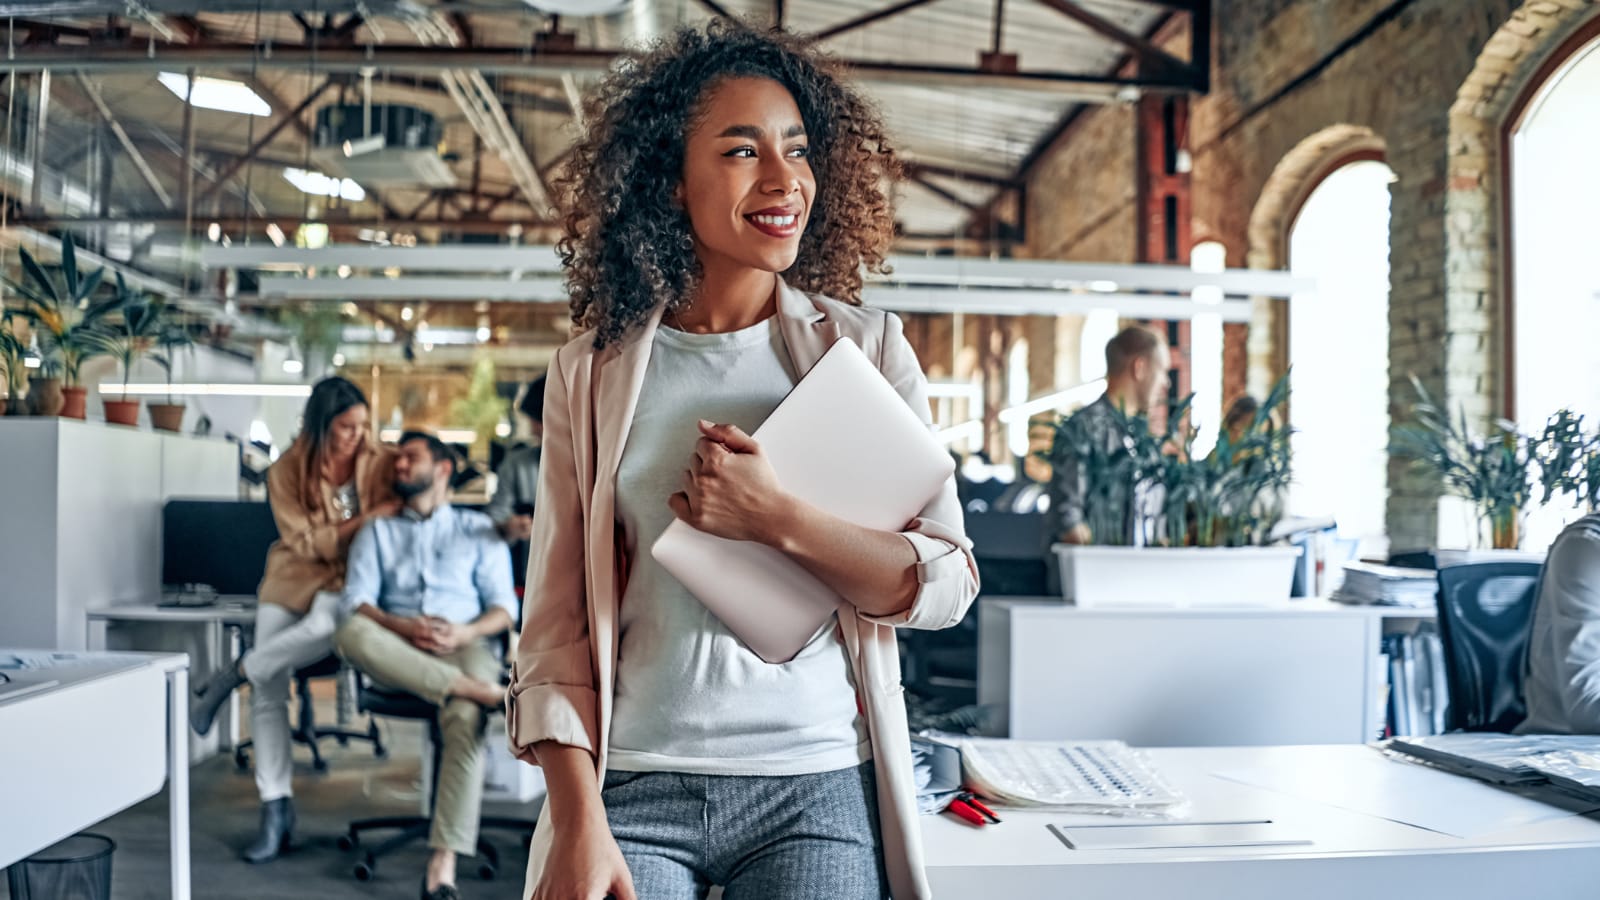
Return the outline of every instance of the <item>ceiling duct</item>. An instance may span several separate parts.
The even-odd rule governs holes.
[[[311,156],[315,164],[327,174],[351,179],[362,185],[375,187],[402,186],[450,187],[457,182],[442,153],[442,128],[433,114],[417,107],[393,104],[340,104],[325,107],[317,111]]]

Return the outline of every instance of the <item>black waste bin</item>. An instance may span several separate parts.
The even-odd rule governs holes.
[[[112,839],[97,834],[83,833],[66,839],[26,859],[12,865],[7,871],[11,900],[111,900],[112,855],[116,846]]]

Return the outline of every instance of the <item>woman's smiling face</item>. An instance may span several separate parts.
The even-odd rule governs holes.
[[[754,269],[777,273],[789,269],[795,261],[817,186],[809,161],[806,131],[794,99],[780,83],[765,78],[743,77],[724,80],[710,89],[697,110],[685,142],[684,165],[678,198],[689,218],[694,236],[696,253],[703,266]]]

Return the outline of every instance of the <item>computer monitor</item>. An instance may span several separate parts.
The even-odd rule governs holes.
[[[222,595],[254,595],[262,578],[268,548],[279,536],[268,502],[221,500],[168,500],[163,509],[163,542],[162,579],[164,586],[207,585]]]

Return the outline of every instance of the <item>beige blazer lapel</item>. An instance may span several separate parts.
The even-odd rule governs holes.
[[[841,335],[839,327],[803,293],[789,286],[780,277],[778,281],[780,329],[797,378],[803,378]]]

